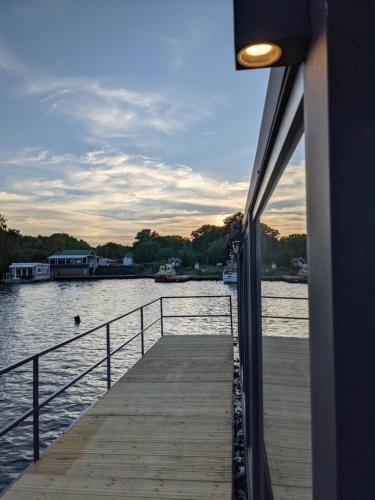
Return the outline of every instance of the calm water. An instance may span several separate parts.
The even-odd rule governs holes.
[[[32,354],[65,340],[163,295],[175,295],[232,294],[234,309],[236,305],[236,290],[234,285],[224,285],[220,282],[191,282],[176,284],[155,283],[149,279],[139,280],[107,280],[88,282],[52,282],[8,287],[0,284],[0,367],[4,367]],[[40,396],[41,400],[69,381],[105,355],[105,330],[103,329],[40,359]],[[47,406],[41,417],[41,452],[49,445],[91,404],[106,390],[105,364],[103,364]],[[32,459],[32,445],[31,420],[27,421],[0,440],[0,491],[16,477]],[[0,427],[4,426],[30,408],[32,393],[32,366],[28,364],[9,375],[0,378]],[[201,319],[164,319],[164,334],[230,333],[228,318],[205,318]],[[221,314],[227,311],[228,299],[184,300],[167,301],[164,306],[164,314]],[[307,302],[297,301],[264,299],[263,303],[264,315],[278,315],[307,316]],[[117,380],[140,356],[140,337],[112,358],[112,381]],[[307,336],[307,322],[265,319],[263,325],[263,334]],[[139,331],[140,321],[139,312],[111,325],[111,340],[113,349]],[[306,285],[267,282],[263,284],[263,295],[307,296]],[[160,324],[156,323],[145,335],[145,349],[149,348],[160,336]],[[145,309],[145,327],[160,315],[159,302]],[[78,313],[81,318],[81,325],[75,325],[73,319]]]

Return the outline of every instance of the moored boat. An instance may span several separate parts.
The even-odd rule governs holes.
[[[237,269],[230,266],[229,266],[225,268],[224,267],[223,276],[223,283],[237,283]]]
[[[155,275],[154,280],[155,278],[155,282],[171,282],[175,280],[176,273],[175,269],[172,265],[168,264],[164,264],[160,266],[159,270]]]

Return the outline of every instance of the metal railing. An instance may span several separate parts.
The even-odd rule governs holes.
[[[40,454],[40,431],[39,427],[40,419],[40,410],[84,377],[102,364],[106,362],[106,372],[107,390],[111,389],[111,357],[140,336],[141,342],[141,353],[143,357],[145,352],[144,345],[144,333],[153,326],[160,321],[160,335],[164,336],[164,319],[171,318],[181,318],[226,317],[230,319],[230,331],[233,336],[233,323],[232,300],[231,295],[200,295],[190,296],[186,295],[184,296],[163,296],[128,312],[87,331],[26,358],[7,367],[0,370],[0,376],[7,374],[28,363],[32,363],[33,378],[32,382],[32,407],[22,415],[6,426],[0,429],[0,438],[10,432],[27,419],[32,416],[33,434],[33,458],[35,463],[39,458]],[[77,341],[99,330],[105,328],[106,335],[106,356],[102,358],[72,380],[54,392],[40,403],[39,393],[39,362],[40,358],[48,354]],[[225,314],[200,314],[194,315],[174,314],[164,314],[163,309],[164,302],[174,299],[198,299],[201,298],[228,298],[229,312]],[[140,331],[134,335],[115,349],[111,351],[111,336],[110,325],[120,320],[138,312],[140,315]],[[160,301],[160,316],[145,327],[144,323],[144,310],[151,305]]]
[[[267,319],[271,319],[292,320],[297,320],[308,321],[310,317],[303,317],[285,316],[263,315],[260,317]],[[277,296],[261,296],[262,299],[272,299],[293,300],[308,300],[308,297],[299,297]]]

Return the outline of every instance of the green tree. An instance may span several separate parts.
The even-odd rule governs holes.
[[[100,256],[115,260],[122,260],[124,256],[132,250],[132,247],[119,244],[112,242],[107,242],[106,244],[96,247],[96,253]]]
[[[290,266],[292,259],[300,257],[306,259],[307,255],[306,249],[307,239],[307,235],[302,233],[303,234],[290,234],[290,235],[281,237],[279,241],[278,252],[278,260],[280,265],[286,266]]]
[[[187,246],[183,249],[183,250],[179,252],[178,256],[181,260],[182,264],[182,267],[192,267],[195,263],[196,262],[200,260],[196,253],[194,251],[191,246]]]
[[[229,232],[231,224],[234,223],[240,226],[242,225],[243,215],[243,213],[241,212],[236,212],[236,213],[230,216],[226,217],[223,221],[224,226],[227,232],[228,230]]]
[[[135,237],[135,241],[133,245],[134,246],[136,246],[141,243],[148,241],[157,239],[160,235],[155,231],[150,230],[152,229],[143,229],[137,233]]]
[[[20,234],[18,230],[14,229],[8,228],[7,221],[4,216],[0,214],[0,269],[1,273],[7,272],[9,266],[16,257],[20,241]]]
[[[278,257],[278,249],[280,232],[263,223],[261,223],[261,245],[262,263],[269,265],[273,262],[275,262],[280,265]]]
[[[134,258],[137,263],[150,263],[155,261],[159,250],[159,245],[155,241],[149,240],[145,240],[147,241],[142,241],[137,244],[134,249]]]
[[[191,235],[193,248],[198,252],[207,252],[209,245],[215,240],[224,236],[225,234],[225,230],[224,225],[223,227],[207,224],[202,226],[196,230],[192,231]]]
[[[226,238],[222,236],[222,237],[216,239],[211,242],[207,250],[208,262],[211,264],[215,264],[219,262],[223,263],[224,261],[225,263],[225,252]]]
[[[172,247],[162,247],[164,248],[159,248],[159,249],[156,256],[158,261],[165,261],[174,256],[174,252],[175,253]]]

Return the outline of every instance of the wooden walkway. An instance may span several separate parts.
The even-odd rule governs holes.
[[[308,339],[270,336],[263,336],[264,406],[264,430],[267,455],[271,478],[274,500],[312,500],[311,418],[310,409],[309,343]]]
[[[68,431],[43,455],[39,462],[29,467],[4,495],[6,500],[63,500],[178,499],[231,499],[232,489],[232,391],[233,369],[233,339],[229,336],[164,336]]]

